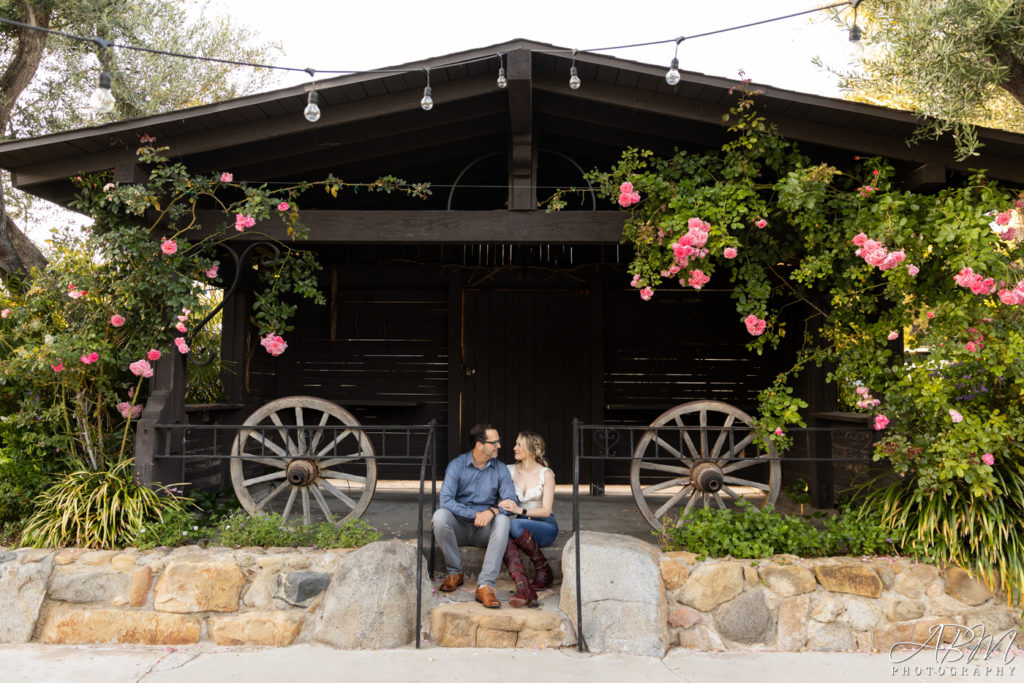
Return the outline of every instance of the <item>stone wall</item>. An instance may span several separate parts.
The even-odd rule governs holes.
[[[0,642],[168,644],[175,645],[209,641],[219,645],[289,645],[295,642],[316,641],[343,648],[404,646],[415,639],[416,545],[392,541],[371,544],[358,550],[176,548],[142,551],[35,550],[0,551],[0,605]],[[423,597],[422,624],[426,627],[433,600],[425,561],[421,560]]]
[[[1021,646],[1020,609],[1010,609],[1002,597],[994,596],[985,585],[960,568],[942,569],[901,558],[863,558],[841,557],[805,559],[794,556],[781,556],[761,561],[724,559],[701,561],[689,552],[662,553],[660,567],[666,596],[670,639],[673,645],[704,650],[749,649],[779,651],[886,651],[899,642],[926,643],[936,626],[947,625],[942,637],[951,641],[958,630],[951,625],[970,627],[981,638],[981,627],[997,641],[1008,631],[1017,630],[1016,643]],[[967,639],[967,631],[961,631],[960,642]],[[999,649],[1005,650],[1009,639]]]

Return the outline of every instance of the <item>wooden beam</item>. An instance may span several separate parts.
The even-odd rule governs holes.
[[[945,163],[929,162],[919,166],[895,180],[903,190],[919,192],[935,191],[945,186],[947,182],[946,169]]]
[[[309,244],[361,244],[412,243],[435,244],[485,243],[615,244],[620,241],[626,213],[617,211],[515,212],[497,211],[326,211],[308,210],[301,215],[310,232]],[[204,228],[188,236],[195,241],[228,227],[234,241],[258,241],[270,237],[291,244],[282,221],[277,217],[262,221],[242,234],[236,234],[228,217],[217,211],[200,211],[197,222]]]
[[[532,53],[527,50],[516,50],[508,54],[508,90],[510,127],[511,133],[509,159],[509,191],[508,208],[514,210],[531,210],[536,208],[536,147],[533,130],[532,71]]]

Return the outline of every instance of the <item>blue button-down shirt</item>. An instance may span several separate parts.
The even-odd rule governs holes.
[[[498,505],[498,501],[506,499],[517,500],[514,485],[507,466],[495,459],[491,459],[480,469],[473,463],[472,452],[467,452],[453,459],[447,467],[440,493],[440,501],[441,507],[448,510],[458,517],[469,520],[474,519],[476,513]],[[509,514],[502,510],[501,514]]]

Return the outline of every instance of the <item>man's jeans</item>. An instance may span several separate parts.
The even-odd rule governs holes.
[[[489,525],[482,527],[476,527],[472,520],[464,520],[457,517],[448,510],[441,508],[434,513],[432,520],[433,532],[445,558],[447,573],[452,574],[463,573],[459,546],[468,545],[487,548],[478,581],[478,585],[487,585],[493,587],[502,564],[505,548],[509,539],[510,518],[500,513]]]

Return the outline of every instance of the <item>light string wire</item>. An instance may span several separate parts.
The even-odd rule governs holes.
[[[101,38],[84,36],[29,24],[5,17],[0,16],[0,24],[47,33],[78,41],[92,43],[101,48],[114,48],[138,51],[163,56],[224,64],[243,67],[309,73],[310,67],[295,67],[243,61],[162,50],[141,46],[114,42]],[[581,51],[575,49],[555,50],[537,50],[542,53],[551,55],[584,52],[594,53],[674,43],[726,33],[847,6],[856,7],[863,0],[845,0],[835,3],[785,15],[687,36],[682,36],[661,40],[606,47],[593,48]],[[358,70],[340,70],[312,69],[318,74],[353,75],[358,74],[405,74],[423,71],[423,67],[389,68]],[[434,68],[444,68],[464,65],[493,59],[498,55],[489,55],[482,57],[470,58],[434,66]]]

